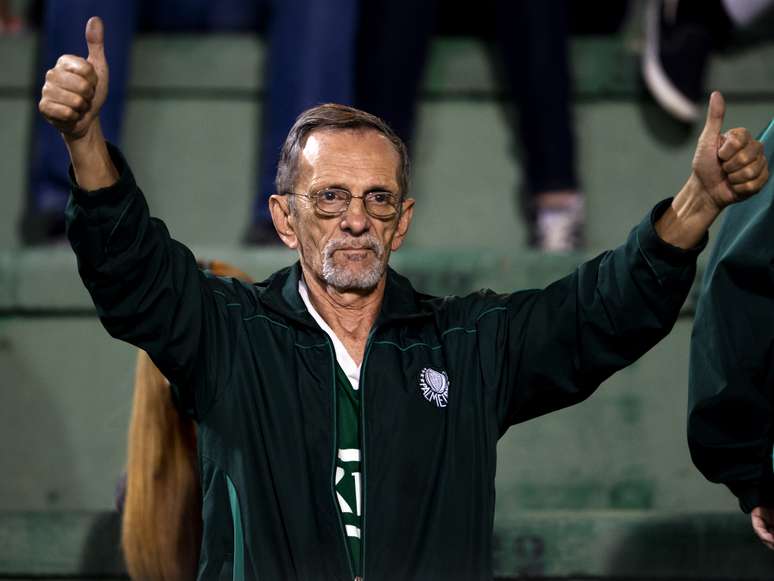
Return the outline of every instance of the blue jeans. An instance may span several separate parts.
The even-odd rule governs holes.
[[[269,13],[266,24],[268,69],[264,113],[265,117],[259,150],[257,192],[251,213],[255,223],[269,219],[267,200],[272,191],[278,153],[287,133],[298,113],[315,104],[329,101],[352,103],[354,44],[358,0],[176,0],[145,1],[53,0],[45,4],[37,86],[42,86],[45,73],[61,54],[86,55],[84,26],[90,16],[99,15],[105,23],[106,54],[110,68],[110,92],[100,115],[103,132],[109,141],[119,144],[130,65],[131,44],[137,29],[175,31],[256,30],[263,13]],[[58,132],[38,115],[35,122],[31,154],[27,214],[62,214],[69,191],[68,167],[69,158]]]

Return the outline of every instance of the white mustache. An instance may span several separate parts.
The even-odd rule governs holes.
[[[363,237],[355,239],[339,239],[331,240],[324,246],[323,253],[325,258],[330,260],[335,251],[344,249],[349,250],[372,250],[378,259],[382,258],[384,250],[382,245],[373,235],[367,235]]]

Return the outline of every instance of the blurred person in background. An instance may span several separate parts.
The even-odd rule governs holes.
[[[510,95],[519,110],[518,125],[520,149],[524,157],[522,186],[529,229],[529,246],[545,251],[560,252],[582,249],[584,241],[584,200],[576,169],[575,140],[571,108],[571,90],[568,47],[570,9],[568,0],[494,0],[479,7],[487,14],[485,26],[494,31]],[[359,35],[356,105],[385,119],[407,143],[411,143],[414,133],[417,97],[427,59],[430,38],[435,30],[440,4],[435,0],[371,0],[362,5]]]
[[[122,516],[121,545],[128,573],[136,581],[162,580],[167,581],[183,581],[195,578],[201,541],[201,494],[196,449],[196,430],[194,422],[175,408],[169,383],[144,351],[139,351],[136,365],[134,393],[129,431],[125,498],[119,500]]]
[[[725,46],[734,30],[747,28],[774,4],[774,0],[648,0],[646,11],[646,43],[642,58],[641,70],[646,86],[658,104],[668,113],[681,122],[694,123],[701,118],[701,103],[706,91],[705,84],[709,61],[712,52]]]
[[[774,183],[769,182],[757,197],[730,209],[716,237],[715,245],[708,261],[691,337],[688,419],[688,442],[693,462],[708,480],[726,485],[738,499],[740,508],[750,515],[753,531],[769,549],[774,549],[774,473],[772,469],[774,441],[774,271],[772,267],[774,252]],[[774,120],[760,138],[765,145],[769,166],[774,160]]]
[[[127,474],[118,493],[117,504],[122,516],[121,545],[129,576],[136,581],[187,581],[196,577],[202,530],[201,492],[196,443],[196,427],[192,419],[176,407],[174,394],[175,390],[143,350],[139,350],[136,362],[134,392],[128,438]],[[242,271],[220,260],[199,264],[201,268],[218,277],[232,277],[248,283],[253,281]]]
[[[100,15],[112,32],[107,41],[106,50],[111,59],[111,94],[103,109],[102,124],[106,139],[120,144],[130,69],[132,43],[137,30],[179,32],[255,31],[263,27],[267,40],[267,75],[263,114],[264,120],[258,149],[257,194],[245,240],[254,244],[279,243],[268,213],[268,197],[272,192],[277,157],[287,131],[302,110],[322,101],[350,102],[352,97],[353,49],[357,0],[225,0],[217,2],[206,0],[128,0],[106,2],[97,0],[51,0],[43,3],[38,76],[40,86],[44,75],[61,54],[80,54],[85,44],[80,30],[90,15]],[[64,209],[69,191],[68,156],[59,134],[38,117],[33,131],[27,199],[21,226],[22,241],[28,245],[50,244],[64,239]]]
[[[0,34],[14,34],[22,31],[24,26],[22,18],[12,12],[9,0],[0,0]]]

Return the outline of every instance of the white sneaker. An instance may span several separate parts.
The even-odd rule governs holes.
[[[534,247],[545,252],[570,252],[582,249],[583,245],[583,232],[585,224],[585,204],[583,195],[577,195],[571,203],[561,207],[541,208],[536,209],[534,240]]]

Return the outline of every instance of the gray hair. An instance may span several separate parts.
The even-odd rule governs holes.
[[[401,197],[406,197],[409,185],[410,163],[406,146],[393,130],[383,120],[376,116],[355,108],[338,104],[328,103],[311,108],[301,113],[290,130],[281,150],[275,181],[276,194],[285,194],[293,192],[299,169],[299,158],[310,134],[317,130],[373,130],[385,136],[393,145],[399,157],[399,162],[397,180]]]

